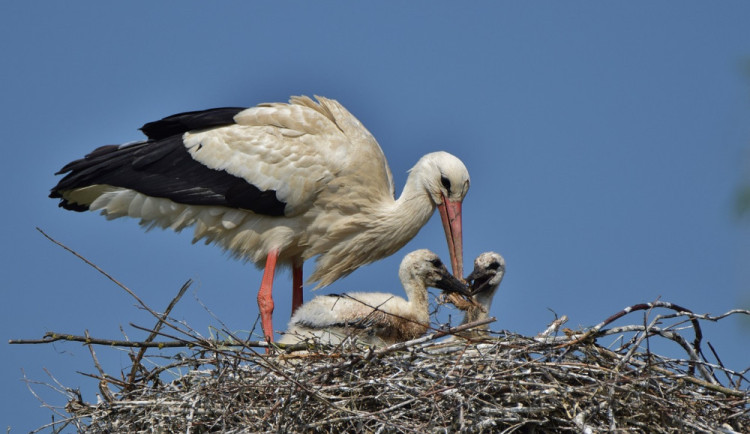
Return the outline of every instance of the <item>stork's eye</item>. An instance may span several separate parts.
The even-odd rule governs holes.
[[[444,188],[445,188],[449,193],[451,189],[451,184],[449,179],[447,177],[443,176],[441,176],[441,183]]]
[[[436,258],[429,261],[431,264],[437,268],[439,268],[443,266],[443,265],[442,261],[438,258]]]
[[[493,262],[487,266],[489,267],[487,268],[494,270],[495,270],[499,269],[500,265],[499,262]]]

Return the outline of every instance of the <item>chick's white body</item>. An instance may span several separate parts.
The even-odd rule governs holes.
[[[447,290],[456,290],[464,285],[450,274],[434,253],[427,250],[418,250],[406,256],[400,265],[399,276],[406,292],[408,300],[390,293],[376,292],[355,292],[346,294],[319,296],[301,306],[293,316],[286,332],[279,342],[289,344],[310,338],[314,338],[325,344],[338,344],[349,338],[371,345],[387,345],[419,337],[427,331],[429,324],[428,286],[436,287]]]

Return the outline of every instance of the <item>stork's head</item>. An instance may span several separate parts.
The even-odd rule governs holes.
[[[447,241],[451,258],[451,263],[454,276],[463,277],[462,222],[462,202],[468,191],[470,183],[469,173],[462,161],[447,152],[435,152],[423,156],[417,164],[423,172],[422,180],[424,187],[439,210]]]
[[[471,292],[467,286],[457,278],[450,274],[445,266],[436,254],[426,249],[421,249],[412,252],[405,256],[401,263],[399,270],[399,277],[403,283],[416,280],[420,282],[425,286],[438,288],[448,292],[454,292],[469,296]]]
[[[505,263],[504,259],[500,254],[493,252],[485,252],[478,256],[474,262],[474,270],[465,280],[470,283],[474,299],[488,311],[491,305],[492,299],[504,276],[505,270]]]

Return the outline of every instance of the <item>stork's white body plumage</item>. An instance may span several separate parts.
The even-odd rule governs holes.
[[[289,104],[271,103],[246,109],[228,108],[178,114],[142,127],[150,140],[127,145],[102,147],[64,167],[59,173],[69,172],[52,191],[51,197],[61,198],[61,206],[73,210],[99,210],[109,218],[136,217],[146,228],[161,227],[178,231],[194,226],[194,240],[218,244],[234,255],[266,267],[258,298],[265,337],[272,340],[272,283],[276,265],[292,265],[294,281],[293,310],[302,303],[302,263],[315,256],[317,267],[308,280],[325,286],[365,264],[393,254],[414,237],[438,207],[441,213],[455,275],[462,274],[461,203],[469,188],[469,175],[461,160],[443,151],[424,155],[412,169],[400,198],[394,199],[394,182],[381,148],[366,128],[338,102],[317,96],[318,102],[306,97],[293,97]]]
[[[376,292],[357,292],[339,295],[331,295],[319,296],[304,304],[297,310],[291,319],[287,330],[279,342],[289,344],[312,338],[324,344],[338,344],[347,339],[355,339],[366,344],[382,346],[419,337],[427,331],[429,324],[429,308],[427,287],[432,287],[463,294],[468,294],[468,288],[456,278],[450,275],[435,253],[422,249],[406,255],[399,268],[399,276],[407,296],[408,300],[390,293]]]

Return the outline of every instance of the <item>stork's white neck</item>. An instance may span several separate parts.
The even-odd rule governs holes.
[[[351,225],[336,224],[335,229],[330,226],[328,221],[322,220],[321,231],[325,234],[314,247],[306,252],[311,256],[319,254],[318,265],[310,280],[319,282],[320,286],[328,285],[338,278],[349,273],[360,266],[395,253],[414,237],[433,215],[436,205],[427,189],[426,174],[419,164],[410,173],[399,199],[393,200],[390,195],[374,203],[368,203],[367,208],[356,214]]]
[[[411,306],[411,310],[418,316],[421,321],[429,321],[428,310],[428,295],[427,288],[421,280],[413,277],[410,279],[401,281],[407,296],[408,302]]]
[[[426,189],[421,171],[412,171],[409,176],[402,192],[398,199],[381,216],[381,222],[392,235],[392,239],[405,240],[399,248],[415,236],[418,231],[423,227],[433,214],[436,206]]]

